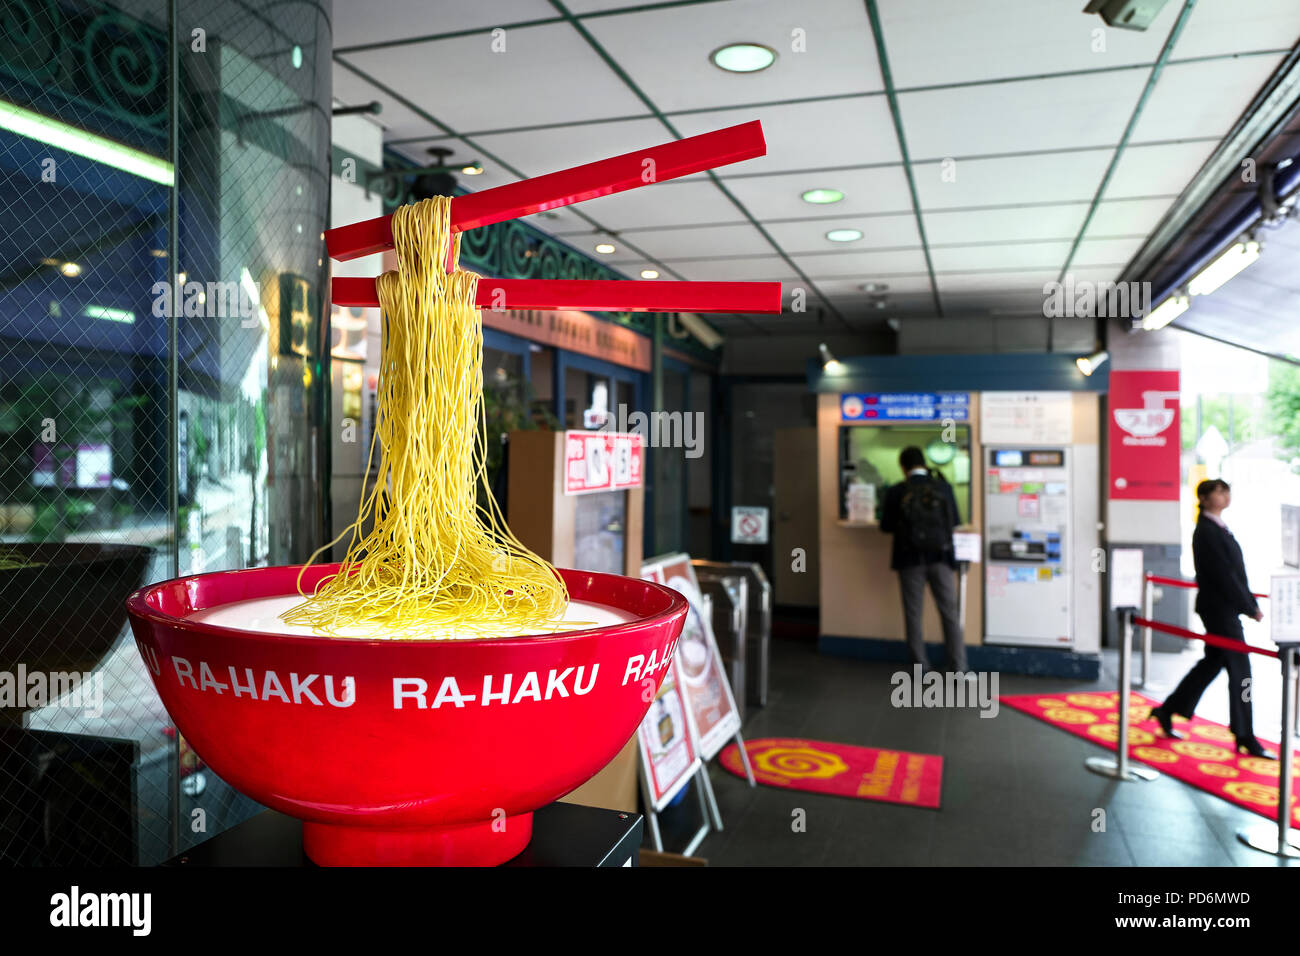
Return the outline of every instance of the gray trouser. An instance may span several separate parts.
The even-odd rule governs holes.
[[[941,618],[947,655],[947,670],[963,672],[967,670],[966,650],[964,645],[962,623],[958,618],[958,601],[954,570],[946,563],[930,563],[901,569],[899,573],[907,641],[913,662],[928,665],[925,648],[923,628],[924,595],[925,585],[928,581]]]

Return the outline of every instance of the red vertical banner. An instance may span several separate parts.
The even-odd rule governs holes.
[[[1120,370],[1109,374],[1109,497],[1113,499],[1180,500],[1180,373],[1175,370]]]

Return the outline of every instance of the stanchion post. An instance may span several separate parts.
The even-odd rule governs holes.
[[[1146,624],[1143,628],[1141,678],[1139,685],[1145,688],[1147,684],[1149,672],[1152,641],[1152,628]],[[1143,583],[1143,618],[1149,621],[1154,619],[1154,583],[1144,576]]]
[[[1238,840],[1248,846],[1283,858],[1300,858],[1300,843],[1293,834],[1291,826],[1291,795],[1293,787],[1293,751],[1295,735],[1296,697],[1293,684],[1296,672],[1296,645],[1279,646],[1279,656],[1282,667],[1282,736],[1279,758],[1281,762],[1279,779],[1278,810],[1276,829],[1269,827],[1244,828],[1237,832]]]
[[[1134,607],[1122,607],[1116,609],[1118,616],[1118,631],[1121,636],[1119,660],[1118,723],[1117,754],[1115,759],[1104,757],[1089,757],[1085,762],[1085,766],[1089,771],[1124,782],[1147,781],[1157,779],[1159,775],[1156,771],[1140,766],[1130,766],[1128,757],[1129,737],[1130,673]]]
[[[1296,702],[1294,692],[1293,679],[1295,672],[1295,647],[1281,647],[1283,692],[1282,703],[1282,718],[1283,730],[1279,758],[1281,762],[1279,788],[1278,833],[1277,840],[1279,848],[1289,843],[1291,816],[1291,797],[1293,785],[1293,755],[1295,712]]]
[[[1118,772],[1121,778],[1127,778],[1129,771],[1128,761],[1129,737],[1129,710],[1131,677],[1130,672],[1133,629],[1131,609],[1125,608],[1119,611],[1121,619],[1121,642],[1119,670],[1118,723],[1117,758]]]
[[[1300,668],[1295,668],[1297,673],[1292,682],[1292,688],[1293,700],[1300,694]],[[1292,723],[1294,730],[1300,734],[1300,700],[1295,707],[1296,713],[1296,718]]]

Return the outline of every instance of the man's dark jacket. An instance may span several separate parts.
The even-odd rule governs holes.
[[[928,481],[933,481],[948,504],[949,531],[956,527],[958,511],[952,486],[940,478],[915,474],[909,476],[903,481],[890,486],[886,492],[880,525],[882,531],[893,534],[891,568],[895,570],[927,563],[946,563],[956,569],[955,555],[951,546],[941,552],[919,552],[910,545],[906,528],[902,527],[902,498],[907,485]]]

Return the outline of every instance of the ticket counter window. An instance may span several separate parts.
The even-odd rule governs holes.
[[[840,426],[839,434],[840,496],[839,507],[841,520],[877,522],[888,486],[903,480],[898,458],[905,447],[916,446],[923,450],[929,467],[938,472],[952,485],[959,512],[958,524],[968,524],[970,520],[971,459],[969,426],[922,425]]]

